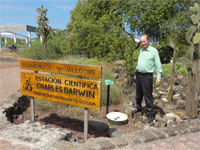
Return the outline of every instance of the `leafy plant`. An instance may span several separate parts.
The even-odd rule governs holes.
[[[38,60],[44,59],[45,57],[43,49],[44,48],[40,45],[36,45],[34,46],[30,47],[32,48],[27,48],[18,52],[19,54],[25,57]]]
[[[139,50],[138,47],[135,47],[135,43],[132,43],[132,46],[131,44],[129,48],[128,46],[125,52],[124,59],[125,60],[123,64],[123,65],[127,71],[128,77],[127,83],[130,85],[133,83],[133,76],[135,75],[135,71],[137,63],[137,59],[139,54]]]

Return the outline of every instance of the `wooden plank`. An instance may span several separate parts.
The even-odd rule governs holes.
[[[29,96],[42,99],[47,100],[63,103],[76,106],[92,109],[96,110],[100,110],[101,86],[101,81],[96,81],[81,79],[57,76],[42,74],[35,73],[21,72],[20,77],[21,77],[20,86],[21,94],[28,96]]]
[[[100,66],[87,66],[83,65],[65,64],[56,63],[44,62],[36,61],[24,60],[20,60],[20,69],[31,70],[45,72],[56,73],[61,74],[65,74],[75,76],[83,77],[87,77],[101,79],[102,71],[102,67]]]

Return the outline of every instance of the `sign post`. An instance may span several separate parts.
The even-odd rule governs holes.
[[[88,138],[88,109],[86,108],[84,108],[84,140],[86,141]]]
[[[113,85],[114,84],[113,80],[105,80],[105,82],[107,86],[107,101],[106,114],[110,113],[109,112],[109,101],[110,89],[110,85]]]
[[[35,120],[35,101],[33,97],[31,97],[31,122],[34,122]]]

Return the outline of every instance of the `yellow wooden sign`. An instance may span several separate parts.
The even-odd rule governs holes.
[[[42,74],[35,73],[21,72],[20,76],[21,76],[20,86],[21,92],[21,94],[28,96],[34,97],[47,100],[63,103],[72,105],[91,109],[100,110],[100,101],[101,81],[94,81],[81,79],[65,77],[57,76]],[[48,68],[50,66],[46,66],[45,68],[47,67]]]
[[[31,70],[45,72],[55,73],[71,75],[74,76],[87,77],[101,79],[102,69],[102,67],[100,66],[86,66],[82,65],[64,64],[57,63],[43,62],[36,61],[24,60],[20,60],[20,69]]]

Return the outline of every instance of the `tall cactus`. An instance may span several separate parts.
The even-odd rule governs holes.
[[[190,11],[192,12],[191,20],[193,25],[189,28],[187,33],[186,35],[186,39],[189,44],[190,44],[188,53],[189,63],[187,64],[188,76],[188,87],[186,97],[186,108],[185,106],[186,115],[190,118],[196,118],[198,115],[198,94],[200,94],[200,7],[198,3],[196,3],[195,2],[194,7],[190,7]]]

